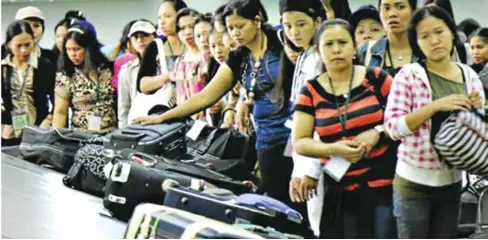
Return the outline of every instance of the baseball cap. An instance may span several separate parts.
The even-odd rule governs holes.
[[[380,23],[381,25],[381,21],[380,17],[379,12],[375,6],[371,5],[364,5],[366,6],[361,6],[358,10],[351,14],[349,18],[349,22],[353,27],[355,29],[361,20],[366,19],[372,19]]]
[[[44,16],[41,10],[37,7],[32,6],[28,6],[18,10],[15,16],[15,20],[22,20],[28,18],[37,18],[43,20],[45,20]]]
[[[128,37],[132,36],[134,33],[139,32],[143,32],[148,34],[152,34],[156,32],[156,29],[153,24],[147,21],[141,20],[140,20],[133,23],[127,36]]]
[[[97,39],[97,35],[96,30],[93,24],[86,20],[78,20],[77,22],[76,20],[74,24],[77,24],[83,26],[94,35],[95,39]]]

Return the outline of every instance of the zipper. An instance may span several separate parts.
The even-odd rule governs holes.
[[[137,145],[149,145],[153,144],[157,142],[158,142],[162,141],[160,140],[165,138],[169,135],[172,135],[176,133],[177,132],[182,131],[183,127],[179,128],[181,129],[177,129],[158,138],[154,140],[149,141],[144,143],[140,143]]]

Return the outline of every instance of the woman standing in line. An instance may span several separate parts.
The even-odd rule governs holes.
[[[409,63],[415,62],[419,59],[413,53],[408,40],[408,25],[417,5],[417,0],[379,0],[379,6],[378,6],[382,23],[387,35],[376,42],[370,42],[362,46],[360,50],[360,56],[365,66],[370,67],[379,67],[387,71],[391,76],[395,76],[402,66]]]
[[[74,130],[91,133],[102,134],[107,133],[115,129],[117,125],[114,96],[114,89],[112,85],[112,65],[104,56],[100,50],[100,46],[94,34],[87,28],[81,25],[74,24],[68,31],[64,44],[63,54],[59,62],[55,91],[55,104],[53,122],[53,127],[63,127],[66,125],[68,110],[72,105],[73,114],[71,120],[71,126]]]
[[[6,32],[6,37],[7,55],[1,62],[2,82],[1,86],[2,90],[2,146],[7,146],[18,145],[21,141],[22,131],[25,126],[32,126],[51,127],[52,114],[49,112],[48,99],[54,104],[54,98],[53,93],[56,67],[46,59],[37,57],[32,53],[32,49],[36,46],[35,41],[34,34],[28,22],[20,20],[10,24]]]
[[[394,182],[394,214],[397,220],[399,238],[457,238],[461,185],[461,171],[449,168],[439,157],[434,148],[431,140],[438,130],[441,123],[449,116],[449,112],[456,111],[468,111],[472,109],[479,109],[484,105],[485,97],[482,85],[476,73],[469,67],[463,64],[452,61],[451,55],[458,37],[456,33],[455,24],[447,12],[437,6],[420,8],[414,15],[409,27],[409,39],[414,54],[420,57],[420,62],[406,65],[395,77],[389,96],[385,114],[385,127],[388,134],[392,139],[401,141],[398,151],[398,160]]]
[[[309,177],[304,178],[302,184],[306,186],[306,196],[314,196],[318,184],[322,184],[326,190],[323,198],[320,225],[320,238],[396,238],[395,223],[392,213],[392,182],[394,174],[395,152],[383,131],[384,106],[390,90],[392,78],[380,68],[366,68],[355,63],[356,46],[354,39],[354,31],[347,21],[339,19],[325,21],[317,32],[315,40],[326,71],[317,77],[305,83],[295,103],[293,134],[293,146],[298,154],[309,157],[320,158],[326,172],[329,162],[351,163],[345,175],[334,179],[329,173],[323,174],[323,183]],[[314,131],[319,136],[320,140],[315,140]]]

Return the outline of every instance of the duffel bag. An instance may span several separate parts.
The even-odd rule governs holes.
[[[19,147],[19,151],[24,159],[40,165],[47,164],[55,170],[65,173],[69,171],[74,162],[75,154],[82,145],[81,143],[86,140],[97,137],[97,135],[74,131],[74,130],[63,128],[54,128],[48,129],[35,126],[26,126],[23,131],[22,141]]]
[[[488,176],[488,124],[482,116],[474,112],[459,112],[453,114],[442,123],[439,130],[434,139],[434,147],[440,156],[441,160],[445,162],[456,169],[465,170],[470,173],[482,176]]]
[[[214,170],[235,179],[242,180],[249,179],[257,159],[257,154],[254,147],[254,143],[248,135],[243,134],[236,130],[231,129],[217,128],[206,126],[204,128],[195,141],[190,138],[187,138],[188,155],[192,158],[181,159],[186,162],[194,162],[200,164],[205,165]]]

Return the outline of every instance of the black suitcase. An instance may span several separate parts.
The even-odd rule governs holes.
[[[54,169],[63,173],[67,173],[70,169],[74,162],[74,156],[78,149],[82,146],[82,142],[97,137],[97,135],[79,132],[74,131],[70,129],[60,128],[56,128],[48,129],[35,126],[26,126],[23,131],[22,141],[19,147],[19,151],[24,159],[37,164],[41,165],[45,164]]]
[[[238,180],[247,180],[249,179],[257,159],[257,154],[255,150],[253,139],[247,135],[245,135],[236,130],[231,129],[217,128],[206,126],[195,141],[189,138],[187,140],[188,154],[192,157],[183,158],[182,161],[189,162],[195,162],[206,166],[218,172]]]
[[[186,136],[185,123],[177,122],[152,125],[130,125],[124,128],[115,130],[107,136],[107,140],[104,144],[108,158],[113,157],[117,152],[128,148],[150,154],[159,155],[171,158],[178,158],[186,154]]]
[[[302,217],[291,214],[292,210],[288,215],[277,210],[260,205],[259,207],[241,206],[225,198],[189,189],[179,185],[175,182],[168,180],[163,183],[163,187],[166,193],[164,204],[166,206],[179,209],[231,224],[238,223],[248,223],[265,227],[270,227],[287,234],[293,234],[307,238],[313,238],[313,234],[303,221]]]
[[[254,234],[241,228],[213,220],[194,214],[169,207],[146,203],[137,206],[124,234],[124,238],[129,239],[258,239],[262,238],[260,235]]]
[[[250,192],[252,187],[210,170],[189,164],[182,163],[176,160],[171,160],[157,157],[135,151],[131,149],[125,149],[115,158],[113,168],[105,186],[104,195],[104,205],[116,218],[126,221],[130,216],[137,205],[143,202],[161,203],[164,201],[165,193],[162,188],[163,181],[167,179],[171,179],[176,181],[183,186],[192,186],[198,188],[202,188],[208,183],[232,190],[239,193]]]

